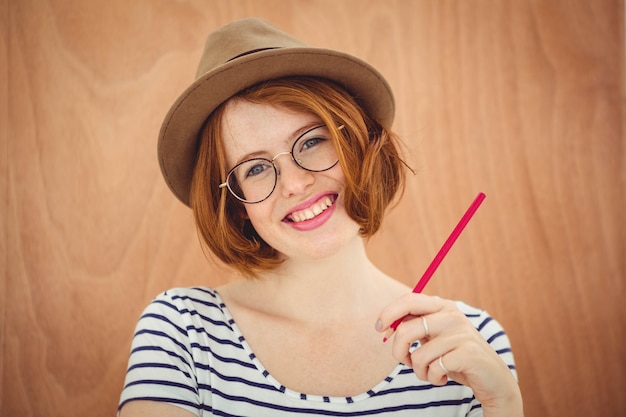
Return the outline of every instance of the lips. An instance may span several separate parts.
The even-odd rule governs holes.
[[[290,222],[297,223],[302,222],[313,219],[319,215],[332,206],[332,205],[336,199],[337,195],[326,195],[307,208],[290,213],[285,219]]]

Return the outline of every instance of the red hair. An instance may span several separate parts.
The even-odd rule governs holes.
[[[360,235],[365,238],[372,236],[379,229],[387,208],[397,195],[403,191],[406,165],[399,154],[399,141],[389,128],[372,119],[348,92],[331,81],[309,77],[288,77],[261,83],[240,92],[233,97],[257,103],[267,103],[298,112],[316,114],[330,130],[346,180],[344,197],[347,213],[360,227]],[[207,118],[200,135],[200,142],[191,187],[190,201],[199,234],[203,243],[218,258],[246,276],[253,277],[259,272],[274,269],[281,261],[280,254],[259,236],[247,218],[244,205],[233,197],[226,188],[218,188],[228,172],[221,133],[224,103]]]

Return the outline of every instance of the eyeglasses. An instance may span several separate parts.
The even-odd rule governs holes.
[[[233,196],[244,203],[251,204],[262,202],[270,196],[275,189],[280,171],[274,162],[279,156],[289,154],[296,165],[305,170],[313,172],[322,172],[330,169],[337,164],[338,158],[330,132],[324,124],[309,129],[297,138],[292,147],[291,151],[279,153],[271,159],[263,158],[250,159],[239,163],[230,170],[224,183],[220,184],[219,188],[227,187]]]

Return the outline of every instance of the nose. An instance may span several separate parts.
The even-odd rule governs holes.
[[[280,191],[284,197],[287,197],[303,193],[314,181],[314,173],[301,168],[294,160],[290,152],[284,152],[274,157],[273,161],[277,171],[278,178],[277,178]],[[288,155],[290,158],[284,158],[279,165],[276,160],[280,155]]]

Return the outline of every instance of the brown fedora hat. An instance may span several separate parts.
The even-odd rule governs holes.
[[[384,125],[390,126],[393,120],[395,107],[393,95],[389,85],[379,72],[362,60],[344,53],[328,49],[312,48],[261,19],[251,18],[236,21],[209,34],[198,68],[195,80],[174,103],[165,117],[160,131],[158,145],[158,157],[162,173],[170,189],[184,204],[189,205],[190,188],[196,156],[199,132],[208,116],[222,103],[243,89],[263,81],[294,75],[322,77],[338,83],[346,88],[365,108],[372,117]]]

